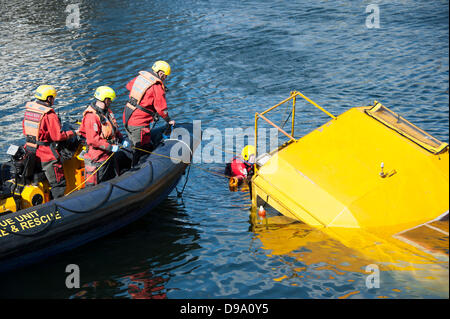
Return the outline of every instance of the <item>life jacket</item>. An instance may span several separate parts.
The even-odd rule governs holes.
[[[130,96],[125,108],[125,121],[124,125],[127,129],[129,119],[135,110],[138,109],[150,115],[154,118],[155,122],[158,120],[158,116],[156,112],[153,112],[147,109],[140,106],[139,104],[148,89],[156,83],[160,83],[165,90],[164,85],[162,81],[155,73],[146,71],[140,71],[139,75],[136,79],[130,92]]]
[[[88,113],[95,114],[101,123],[101,127],[100,136],[109,142],[114,141],[116,136],[116,132],[118,128],[118,125],[112,112],[108,107],[106,115],[102,114],[95,105],[95,101],[90,105],[89,105],[83,113],[83,117]]]
[[[56,142],[45,142],[39,140],[39,134],[42,120],[45,115],[55,111],[50,107],[46,106],[44,102],[40,103],[36,101],[30,101],[25,106],[26,110],[24,115],[24,119],[23,123],[26,140],[26,152],[24,158],[23,170],[20,175],[24,178],[23,183],[34,175],[36,167],[36,152],[39,146],[49,146],[54,157],[59,161],[60,156],[56,149]]]
[[[31,148],[35,151],[39,145],[45,145],[49,146],[53,143],[47,142],[39,141],[39,133],[42,120],[45,114],[55,111],[50,107],[48,107],[35,101],[31,101],[26,103],[26,109],[24,117],[24,130],[26,138],[26,143],[27,147]]]

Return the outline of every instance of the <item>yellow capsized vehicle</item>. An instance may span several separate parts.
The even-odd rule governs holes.
[[[333,230],[340,238],[345,238],[346,229],[357,229],[395,237],[411,242],[407,234],[422,227],[448,239],[449,177],[449,145],[438,140],[375,100],[373,106],[354,107],[336,117],[299,92],[294,91],[289,98],[261,113],[255,114],[255,145],[257,145],[258,119],[263,119],[289,138],[288,142],[269,154],[258,154],[255,172],[251,182],[252,192],[252,204],[256,209],[263,200],[285,216],[301,221],[317,228]],[[331,120],[298,140],[293,138],[296,97],[301,97],[330,116]],[[291,100],[293,101],[292,132],[288,133],[274,124],[266,117],[266,113]]]

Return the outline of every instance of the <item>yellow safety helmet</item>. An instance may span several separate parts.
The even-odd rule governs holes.
[[[35,94],[34,96],[38,99],[44,101],[46,101],[49,96],[53,96],[53,98],[56,98],[57,93],[54,87],[50,85],[41,85],[36,89]]]
[[[166,76],[169,76],[171,73],[171,69],[170,65],[167,62],[160,60],[154,63],[152,67],[152,70],[156,73],[160,71],[163,71]]]
[[[248,161],[251,155],[255,155],[256,153],[256,148],[252,145],[246,145],[248,146],[244,147],[241,153],[241,156],[245,159],[243,160]]]
[[[106,98],[109,98],[112,102],[116,98],[116,94],[114,90],[111,88],[107,86],[101,86],[97,88],[94,97],[98,100],[99,100],[103,102]]]

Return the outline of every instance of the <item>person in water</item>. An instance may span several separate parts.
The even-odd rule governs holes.
[[[129,100],[124,108],[123,117],[123,121],[125,129],[130,139],[135,147],[151,150],[151,138],[150,125],[158,120],[159,117],[163,118],[169,125],[174,126],[176,122],[170,118],[167,109],[167,104],[165,95],[166,89],[164,83],[166,79],[171,73],[170,65],[164,61],[156,61],[153,65],[151,71],[140,71],[138,76],[131,80],[125,87],[130,91]]]
[[[66,184],[61,157],[57,150],[56,143],[67,140],[76,134],[74,131],[62,131],[60,119],[52,107],[55,101],[57,93],[54,87],[50,85],[42,85],[37,88],[35,95],[36,100],[27,103],[25,107],[26,109],[23,122],[23,133],[26,138],[25,150],[34,158],[30,161],[37,164],[32,168],[33,172],[35,168],[40,166],[44,172],[47,179],[51,187],[51,194],[53,198],[61,197],[65,194]]]
[[[227,164],[225,172],[226,175],[230,176],[229,184],[231,188],[237,186],[244,181],[250,180],[253,174],[253,164],[255,161],[255,157],[256,151],[255,147],[251,145],[247,145],[237,157],[233,158],[231,162]]]
[[[94,94],[95,100],[86,109],[83,114],[83,117],[79,132],[86,140],[87,150],[84,156],[85,161],[86,181],[86,186],[92,186],[115,177],[119,172],[117,166],[118,160],[107,160],[113,152],[118,154],[120,146],[128,147],[130,142],[124,138],[120,131],[110,106],[116,97],[115,91],[111,88],[107,86],[99,86]],[[100,169],[94,174],[93,174],[96,169]]]

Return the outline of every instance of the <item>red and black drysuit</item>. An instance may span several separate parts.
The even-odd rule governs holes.
[[[225,174],[231,177],[236,177],[240,183],[246,179],[250,179],[253,174],[253,164],[250,163],[246,161],[240,155],[236,157],[231,161],[232,162],[226,164]]]
[[[109,108],[105,109],[101,109],[93,103],[83,112],[83,119],[79,131],[82,136],[86,139],[87,151],[84,156],[85,161],[86,179],[86,185],[91,186],[115,177],[115,173],[119,171],[115,166],[118,161],[108,159],[111,155],[113,146],[117,145],[123,141],[123,136],[119,130],[118,126],[113,113]],[[94,175],[93,173],[99,168],[99,169]],[[105,163],[106,159],[109,162]]]

